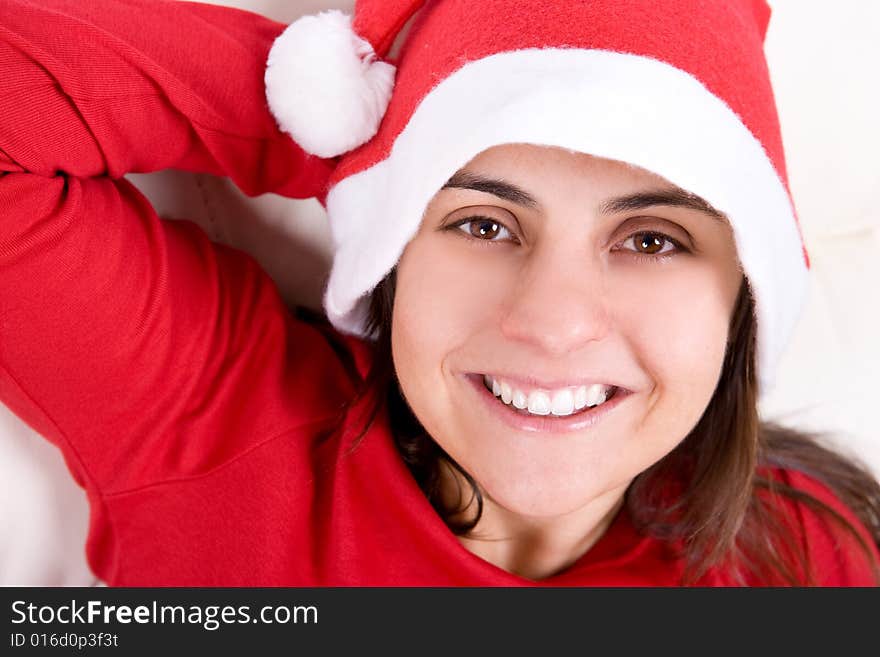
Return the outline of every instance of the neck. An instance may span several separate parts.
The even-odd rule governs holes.
[[[599,540],[611,524],[623,504],[626,485],[607,492],[574,511],[552,516],[528,516],[514,512],[500,505],[483,492],[483,512],[476,526],[468,535],[459,537],[461,544],[472,553],[510,573],[533,580],[541,580],[563,571],[572,565]],[[476,514],[476,504],[471,504],[464,512],[464,517]],[[444,489],[456,491],[451,499],[458,499],[456,483],[452,482],[450,486],[444,484]]]

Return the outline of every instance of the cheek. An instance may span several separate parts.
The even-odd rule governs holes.
[[[395,366],[402,390],[420,419],[433,407],[443,405],[445,390],[439,383],[444,375],[444,366],[476,335],[491,328],[493,315],[505,292],[499,282],[510,278],[501,275],[491,258],[479,258],[478,250],[456,247],[452,238],[434,238],[430,240],[417,238],[410,243],[398,265],[392,325],[392,349]]]
[[[398,266],[393,325],[403,347],[405,342],[413,348],[435,352],[439,349],[448,351],[489,326],[493,314],[504,294],[503,281],[510,279],[499,271],[497,261],[490,257],[482,258],[476,248],[461,248],[452,237],[434,238],[430,240],[417,238],[408,247]]]
[[[712,269],[696,266],[659,272],[655,277],[640,277],[638,298],[653,302],[621,304],[618,312],[625,316],[623,322],[636,343],[641,365],[653,380],[659,392],[668,395],[667,399],[693,412],[694,407],[704,408],[711,398],[721,372],[728,337],[730,313],[733,303],[730,285]]]

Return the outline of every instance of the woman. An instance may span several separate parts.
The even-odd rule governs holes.
[[[790,203],[772,95],[760,47],[769,14],[763,2],[579,3],[487,2],[359,3],[354,22],[335,12],[283,27],[244,12],[181,3],[43,1],[3,5],[4,60],[9,68],[3,93],[0,261],[0,399],[61,448],[92,504],[89,562],[108,584],[676,585],[789,584],[863,585],[877,582],[880,488],[866,472],[791,432],[758,424],[756,405],[797,316],[809,265]],[[338,248],[324,303],[334,328],[290,317],[267,276],[241,252],[211,244],[192,224],[166,225],[121,174],[169,167],[229,174],[243,190],[325,198]],[[268,52],[267,98],[285,138],[260,99],[262,66]]]

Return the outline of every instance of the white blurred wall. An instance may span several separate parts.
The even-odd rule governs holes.
[[[763,414],[800,427],[828,430],[836,444],[859,457],[880,475],[880,437],[874,426],[874,375],[880,372],[880,306],[877,289],[880,276],[880,214],[874,199],[880,189],[880,172],[876,155],[880,150],[880,133],[875,116],[880,99],[874,65],[880,58],[880,4],[870,0],[844,0],[833,3],[810,0],[770,0],[775,11],[766,47],[777,96],[792,188],[812,260],[814,286],[799,329],[784,358],[775,394],[762,406]],[[94,582],[83,556],[88,517],[84,495],[69,479],[58,451],[0,407],[0,584],[51,585],[88,585]],[[215,240],[236,245],[255,254],[277,282],[286,299],[318,307],[331,256],[329,235],[320,205],[313,201],[290,201],[269,195],[248,200],[223,179],[167,172],[131,178],[150,196],[163,216],[197,219]],[[317,0],[223,0],[216,4],[245,7],[283,21],[327,7],[351,8],[352,2]]]
[[[880,189],[880,130],[877,119],[880,96],[875,65],[880,59],[880,3],[870,0],[843,0],[832,3],[815,0],[769,0],[774,12],[765,48],[776,93],[793,194],[812,261],[813,287],[800,327],[784,359],[776,392],[764,407],[767,417],[778,417],[795,426],[825,430],[839,446],[861,458],[880,476],[880,432],[876,427],[876,377],[880,372],[880,207],[877,200]]]

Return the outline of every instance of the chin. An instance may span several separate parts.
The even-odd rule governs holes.
[[[592,486],[586,487],[583,475],[578,476],[576,481],[570,481],[565,477],[549,475],[534,479],[506,476],[498,474],[497,478],[486,478],[485,483],[475,476],[488,501],[513,514],[538,518],[546,518],[562,516],[575,512],[601,496],[609,488]]]

